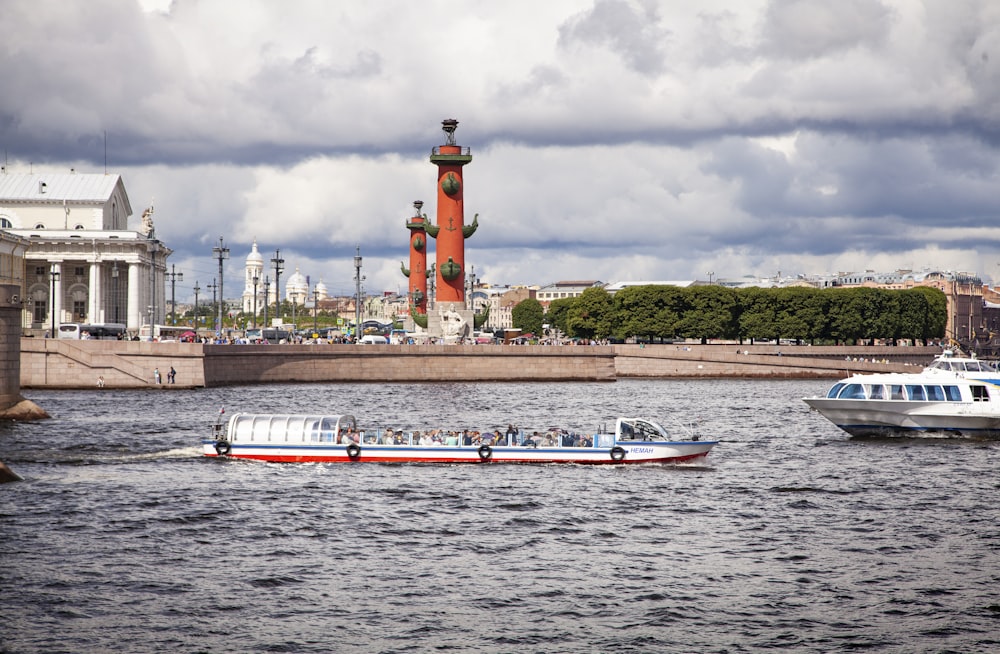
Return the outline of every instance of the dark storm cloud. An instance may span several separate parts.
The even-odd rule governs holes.
[[[402,222],[418,197],[433,216],[436,176],[426,156],[442,139],[440,119],[459,118],[458,141],[475,153],[467,172],[467,215],[481,211],[481,228],[468,244],[480,272],[498,282],[542,282],[561,277],[615,278],[624,270],[654,278],[685,278],[710,269],[733,276],[794,266],[809,272],[877,263],[892,267],[933,256],[940,268],[996,259],[1000,173],[1000,4],[970,0],[909,3],[899,0],[654,2],[650,0],[551,0],[544,3],[434,0],[345,4],[307,0],[279,5],[265,2],[92,0],[84,4],[35,0],[7,0],[0,72],[0,137],[15,170],[30,164],[103,171],[106,147],[111,171],[123,173],[135,207],[156,198],[158,230],[177,252],[176,260],[196,263],[222,233],[246,253],[255,236],[265,250],[280,247],[317,279],[325,267],[350,275],[354,248],[362,244],[373,282],[394,288],[408,237]]]

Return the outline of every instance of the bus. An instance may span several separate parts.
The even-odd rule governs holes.
[[[118,323],[96,323],[92,324],[76,323],[60,323],[57,336],[60,339],[83,339],[106,340],[121,340],[126,339],[126,325]]]
[[[270,344],[278,344],[283,342],[287,342],[292,338],[292,333],[290,329],[287,330],[282,328],[272,327],[268,328],[255,328],[247,329],[245,333],[247,339],[252,343],[265,340]]]
[[[139,330],[139,341],[178,341],[191,340],[189,332],[193,333],[193,328],[189,326],[178,326],[156,325],[142,324]],[[184,338],[185,334],[188,334],[189,338]]]

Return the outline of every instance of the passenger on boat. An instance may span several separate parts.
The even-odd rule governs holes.
[[[459,437],[457,433],[453,431],[449,431],[445,439],[445,445],[452,446],[457,446],[459,443]]]
[[[419,445],[424,446],[430,446],[434,445],[433,439],[430,433],[425,433],[421,435],[419,432],[415,432],[414,437],[415,441],[419,435]]]
[[[472,436],[467,429],[462,431],[462,437],[461,441],[462,445],[468,446],[473,444]]]
[[[393,429],[387,429],[384,433],[381,442],[388,445],[391,444],[395,444],[395,435]]]

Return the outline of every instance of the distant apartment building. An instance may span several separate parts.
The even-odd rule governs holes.
[[[547,311],[549,305],[553,300],[577,297],[589,288],[600,287],[605,286],[600,280],[570,280],[568,281],[559,281],[539,288],[536,293],[536,298]]]

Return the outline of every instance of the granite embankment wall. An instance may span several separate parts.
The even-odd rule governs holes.
[[[837,346],[797,346],[713,344],[709,345],[614,345],[616,373],[617,377],[705,377],[780,378],[842,378],[854,373],[883,372],[913,372],[914,368],[928,364],[941,351],[941,347]]]
[[[20,399],[18,380],[19,368],[19,349],[20,320],[22,311],[20,301],[17,297],[20,290],[18,286],[10,284],[0,284],[0,411],[17,403]]]
[[[285,345],[265,346],[58,340],[21,338],[20,381],[24,388],[94,388],[102,376],[107,388],[155,388],[153,371],[158,367],[164,382],[171,365],[177,372],[177,387],[299,382],[466,381],[609,381],[629,377],[667,378],[678,377],[838,378],[854,372],[904,371],[929,362],[940,348],[695,345],[537,346],[407,346]]]

